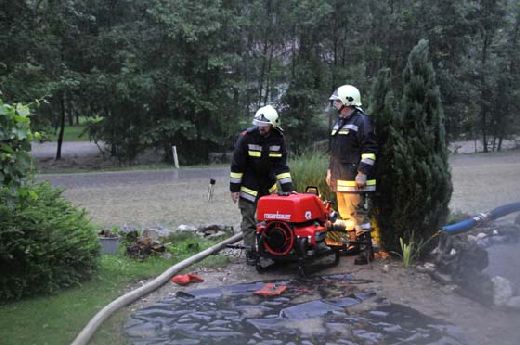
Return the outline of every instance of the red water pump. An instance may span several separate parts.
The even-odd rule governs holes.
[[[339,260],[339,251],[325,245],[325,239],[327,231],[327,224],[334,220],[336,213],[332,210],[330,202],[324,202],[318,196],[317,188],[308,188],[306,193],[280,193],[261,197],[258,202],[257,209],[257,217],[258,221],[256,233],[256,251],[257,255],[256,266],[259,271],[264,270],[260,260],[267,258],[275,261],[297,261],[300,275],[306,276],[306,264],[309,259],[329,255],[334,255],[333,265],[337,265]]]

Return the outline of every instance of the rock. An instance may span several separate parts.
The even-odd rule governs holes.
[[[417,265],[416,268],[418,272],[427,273],[434,271],[436,268],[435,264],[433,263],[427,262],[422,265]]]
[[[492,243],[492,241],[490,237],[487,237],[477,241],[477,245],[483,248],[489,247]]]
[[[493,302],[495,306],[506,306],[508,301],[512,298],[513,292],[511,284],[508,280],[500,276],[496,276],[492,279],[494,290]]]
[[[453,282],[451,275],[442,273],[438,271],[430,271],[432,272],[428,272],[432,278],[434,280],[442,284],[452,284]]]
[[[516,310],[520,310],[520,296],[513,296],[507,301],[506,306],[506,307],[511,308]]]
[[[476,239],[479,240],[483,239],[488,236],[485,233],[481,232],[476,235]]]
[[[473,241],[469,241],[463,234],[452,236],[448,235],[440,237],[439,248],[434,258],[434,262],[438,269],[430,273],[431,278],[443,284],[456,284],[460,286],[459,292],[466,296],[486,305],[492,305],[494,293],[493,284],[489,276],[481,272],[488,266],[488,252]],[[485,237],[485,234],[481,235],[476,236]]]
[[[196,227],[193,225],[187,225],[183,224],[179,226],[178,227],[176,230],[182,232],[184,231],[193,232],[197,231],[197,227]]]
[[[197,234],[205,238],[213,238],[225,236],[231,236],[234,234],[234,230],[233,226],[213,224],[213,225],[206,226],[202,226],[200,227],[196,230]]]
[[[151,240],[152,241],[156,241],[160,238],[158,230],[154,229],[144,229],[142,235],[143,238],[146,238]]]
[[[172,254],[168,253],[169,252],[165,252],[161,254],[161,257],[167,260],[170,260],[172,258]]]

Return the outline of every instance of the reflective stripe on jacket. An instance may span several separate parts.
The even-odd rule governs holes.
[[[264,137],[260,134],[258,127],[252,127],[242,133],[236,143],[233,155],[230,174],[230,192],[240,192],[240,198],[254,203],[260,197],[277,191],[277,182],[279,183],[283,191],[293,191],[292,179],[286,161],[286,148],[283,134],[278,130],[273,128],[270,132],[268,136]]]
[[[377,141],[374,129],[374,125],[371,117],[363,113],[360,109],[356,109],[351,116],[345,119],[339,118],[331,130],[331,151],[329,167],[331,171],[331,180],[337,192],[351,192],[376,191],[375,166],[377,151]],[[359,171],[367,175],[367,181],[366,186],[362,189],[358,189],[355,182],[355,177]]]

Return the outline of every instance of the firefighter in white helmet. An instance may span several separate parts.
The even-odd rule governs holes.
[[[376,191],[376,181],[374,177],[377,148],[377,142],[372,119],[363,112],[360,91],[352,85],[344,85],[336,89],[329,99],[333,108],[337,109],[338,117],[331,131],[331,150],[329,166],[326,175],[326,182],[332,190],[336,192],[340,218],[339,222],[343,224],[349,232],[349,240],[370,241],[371,224],[368,215],[368,192]],[[366,264],[371,255],[371,246],[368,258],[365,251],[355,260],[355,264]],[[331,231],[332,240],[338,234]],[[350,249],[357,250],[362,250],[357,247]]]
[[[282,191],[287,192],[293,191],[292,179],[286,160],[286,147],[283,132],[281,128],[277,111],[269,104],[257,110],[252,123],[254,126],[241,133],[235,145],[230,175],[230,189],[233,202],[238,203],[242,216],[241,228],[244,238],[244,244],[247,249],[247,262],[251,265],[255,265],[255,252],[254,254],[256,227],[256,207],[259,197],[277,192],[277,182],[281,187]]]

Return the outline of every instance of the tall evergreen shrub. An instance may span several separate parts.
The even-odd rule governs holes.
[[[377,129],[380,142],[380,152],[378,156],[378,190],[375,200],[375,213],[380,228],[384,248],[400,252],[400,237],[407,243],[413,241],[419,244],[428,241],[440,228],[444,223],[448,213],[448,205],[452,191],[451,177],[448,164],[448,158],[445,140],[444,116],[439,88],[436,83],[434,70],[429,57],[428,40],[420,40],[410,53],[403,73],[404,87],[399,109],[395,105],[390,89],[388,72],[381,72],[374,87],[373,113],[378,115],[377,122]]]

